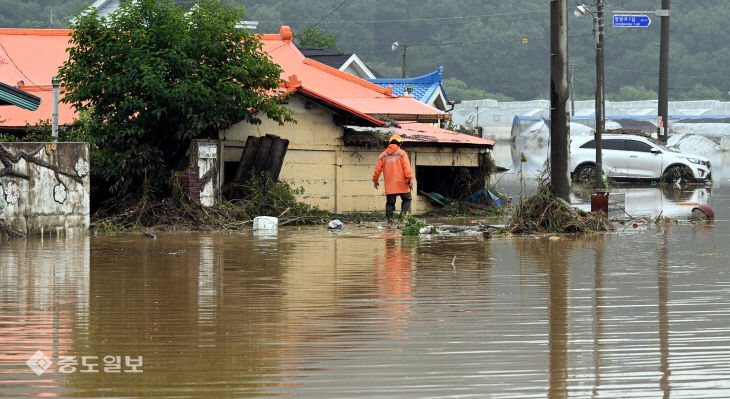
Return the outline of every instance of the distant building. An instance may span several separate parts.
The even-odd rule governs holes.
[[[344,53],[335,49],[309,48],[299,47],[299,51],[306,57],[357,77],[364,79],[372,79],[376,78],[375,73],[361,61],[357,55]]]
[[[259,126],[240,122],[220,132],[223,177],[219,181],[227,182],[237,169],[249,137],[260,137],[270,133],[290,141],[280,176],[295,187],[304,187],[303,201],[334,212],[372,211],[383,209],[385,200],[383,191],[374,189],[371,180],[374,166],[390,135],[399,134],[403,139],[416,179],[413,196],[412,212],[421,213],[432,207],[423,193],[436,192],[446,196],[462,198],[484,187],[483,167],[495,142],[438,128],[439,123],[449,118],[448,114],[411,97],[394,95],[392,87],[385,88],[304,56],[292,42],[291,30],[284,25],[279,33],[262,35],[263,48],[282,69],[282,79],[286,80],[285,89],[290,95],[287,104],[298,123],[281,125],[265,118]]]

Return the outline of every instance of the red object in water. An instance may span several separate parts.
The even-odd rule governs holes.
[[[709,219],[714,220],[715,214],[714,216],[714,212],[709,206],[705,205],[700,205],[692,209],[693,214],[695,210],[698,210],[705,214],[708,220]]]
[[[600,211],[604,212],[604,213],[608,214],[608,203],[609,193],[605,192],[597,192],[591,195],[591,212],[594,213]]]

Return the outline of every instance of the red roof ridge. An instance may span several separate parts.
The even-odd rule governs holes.
[[[0,28],[0,35],[23,35],[46,36],[67,36],[73,33],[73,29],[31,29],[9,28]]]
[[[22,85],[17,87],[20,90],[28,92],[49,91],[53,91],[53,86],[51,85]],[[65,87],[64,86],[60,86],[60,91],[65,91]]]
[[[259,35],[261,40],[273,40],[292,41],[293,37],[293,34],[290,27],[285,25],[281,25],[279,34],[263,34]]]
[[[391,97],[399,97],[392,94],[392,91],[375,84],[327,65],[305,57],[304,62],[305,64],[311,66],[338,77],[385,95]]]

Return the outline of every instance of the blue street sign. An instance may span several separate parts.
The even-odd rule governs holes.
[[[648,27],[651,23],[649,16],[645,15],[613,15],[613,27]]]

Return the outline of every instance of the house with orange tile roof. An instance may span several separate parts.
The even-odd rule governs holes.
[[[412,210],[416,214],[432,207],[422,193],[439,192],[445,196],[462,197],[471,193],[474,181],[485,183],[484,166],[495,142],[439,128],[451,116],[410,96],[393,95],[393,87],[383,87],[306,57],[293,43],[291,30],[284,25],[278,34],[261,35],[263,48],[282,69],[285,89],[289,93],[288,104],[297,123],[283,126],[267,119],[255,126],[242,121],[220,132],[222,160],[220,181],[230,181],[236,170],[249,136],[260,137],[270,133],[290,141],[279,178],[305,190],[302,200],[333,212],[372,211],[384,209],[384,191],[374,189],[371,180],[373,167],[390,134],[400,134],[404,140],[403,148],[408,152],[416,180]]]
[[[373,189],[370,179],[377,157],[390,134],[399,134],[403,137],[416,177],[415,192],[438,192],[444,195],[457,197],[469,194],[471,187],[461,183],[463,176],[470,176],[470,180],[485,181],[481,171],[494,142],[439,128],[451,115],[410,97],[394,95],[392,87],[382,87],[304,56],[292,42],[292,31],[283,26],[278,34],[260,35],[264,50],[282,69],[283,88],[289,93],[288,104],[297,123],[283,126],[266,119],[258,126],[241,121],[219,132],[218,182],[230,181],[235,172],[249,136],[261,137],[269,133],[290,141],[280,176],[296,187],[304,187],[305,191],[302,200],[328,210],[340,212],[381,210],[384,205],[384,192]],[[41,98],[38,110],[32,111],[18,107],[5,107],[0,115],[0,131],[22,131],[26,125],[50,119],[52,114],[52,94],[51,79],[68,57],[70,30],[48,29],[0,29],[0,80],[22,91]],[[59,125],[70,125],[78,115],[70,105],[61,103],[59,107]],[[424,195],[414,195],[413,212],[425,211],[429,206]]]

